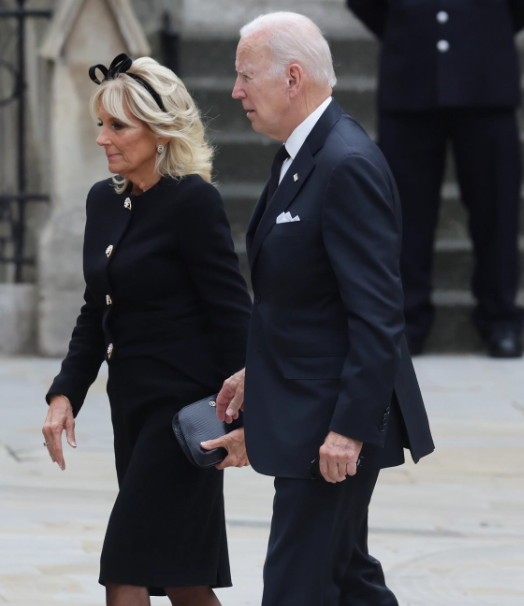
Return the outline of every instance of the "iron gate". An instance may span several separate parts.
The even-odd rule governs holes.
[[[49,10],[35,10],[26,8],[26,0],[16,0],[16,6],[12,8],[0,8],[0,20],[10,19],[16,22],[15,34],[16,38],[16,59],[14,64],[3,59],[3,52],[0,47],[0,69],[11,75],[12,89],[0,92],[0,109],[12,104],[17,104],[16,139],[13,143],[13,149],[16,156],[16,193],[0,192],[0,264],[14,266],[14,281],[20,283],[23,278],[23,266],[35,264],[35,258],[25,256],[25,238],[26,206],[27,202],[48,202],[49,195],[35,194],[27,191],[27,172],[25,152],[26,128],[26,108],[25,104],[26,82],[26,21],[31,18],[49,18],[53,13]]]

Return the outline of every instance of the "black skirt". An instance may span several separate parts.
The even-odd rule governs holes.
[[[114,437],[115,459],[120,490],[110,517],[101,558],[100,583],[104,585],[108,582],[148,587],[150,595],[165,595],[164,588],[199,586],[224,587],[231,586],[223,501],[223,473],[215,469],[201,470],[191,465],[178,445],[171,427],[171,420],[176,412],[189,403],[210,395],[211,387],[199,384],[161,361],[147,358],[111,362],[109,366],[108,396],[110,400]]]

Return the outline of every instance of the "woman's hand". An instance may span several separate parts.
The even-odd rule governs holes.
[[[71,405],[69,401],[66,397],[59,395],[54,395],[51,400],[47,416],[42,431],[52,461],[57,463],[62,470],[66,468],[62,446],[62,431],[66,432],[67,441],[71,447],[76,448],[75,433],[75,422]]]
[[[243,467],[249,465],[246,449],[245,442],[244,428],[234,430],[218,439],[206,441],[201,443],[201,447],[206,450],[210,450],[221,447],[227,449],[228,455],[221,463],[216,466],[217,469],[222,470],[228,467]]]

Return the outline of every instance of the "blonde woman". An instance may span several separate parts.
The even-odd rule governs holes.
[[[116,465],[120,489],[108,525],[101,560],[100,584],[105,584],[108,606],[146,606],[150,595],[167,595],[176,606],[219,606],[212,588],[231,586],[223,506],[223,472],[217,469],[201,470],[191,465],[178,446],[171,429],[172,416],[182,407],[219,390],[224,379],[244,366],[251,303],[239,267],[221,197],[211,183],[212,151],[206,143],[198,110],[179,77],[150,58],[132,59],[120,54],[108,69],[98,65],[90,69],[91,78],[99,85],[91,106],[99,122],[98,145],[105,151],[112,178],[95,184],[88,195],[84,250],[85,300],[60,372],[47,394],[49,409],[43,432],[52,460],[65,469],[61,435],[65,430],[69,444],[75,448],[74,421],[104,359],[109,365],[108,393],[111,407]],[[230,434],[229,455],[221,467],[247,465],[242,428]]]

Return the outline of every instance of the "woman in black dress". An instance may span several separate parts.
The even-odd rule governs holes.
[[[223,203],[211,180],[211,149],[206,143],[199,113],[182,82],[170,71],[148,57],[133,62],[125,55],[115,58],[109,70],[100,65],[90,69],[90,77],[99,85],[92,104],[101,129],[97,142],[106,152],[110,171],[118,176],[95,184],[88,195],[84,251],[85,301],[72,336],[68,354],[48,393],[49,411],[43,431],[52,460],[65,468],[61,440],[63,430],[74,448],[74,420],[104,359],[109,365],[108,391],[114,434],[115,459],[120,490],[111,515],[101,558],[100,583],[104,583],[109,606],[146,606],[150,595],[168,595],[174,605],[219,606],[212,588],[231,586],[223,504],[223,472],[217,469],[201,470],[191,465],[179,448],[171,428],[172,417],[181,407],[218,391],[226,378],[244,366],[251,301],[239,268]],[[229,434],[228,457],[221,467],[247,464],[242,428]],[[100,83],[97,70],[105,76]]]

